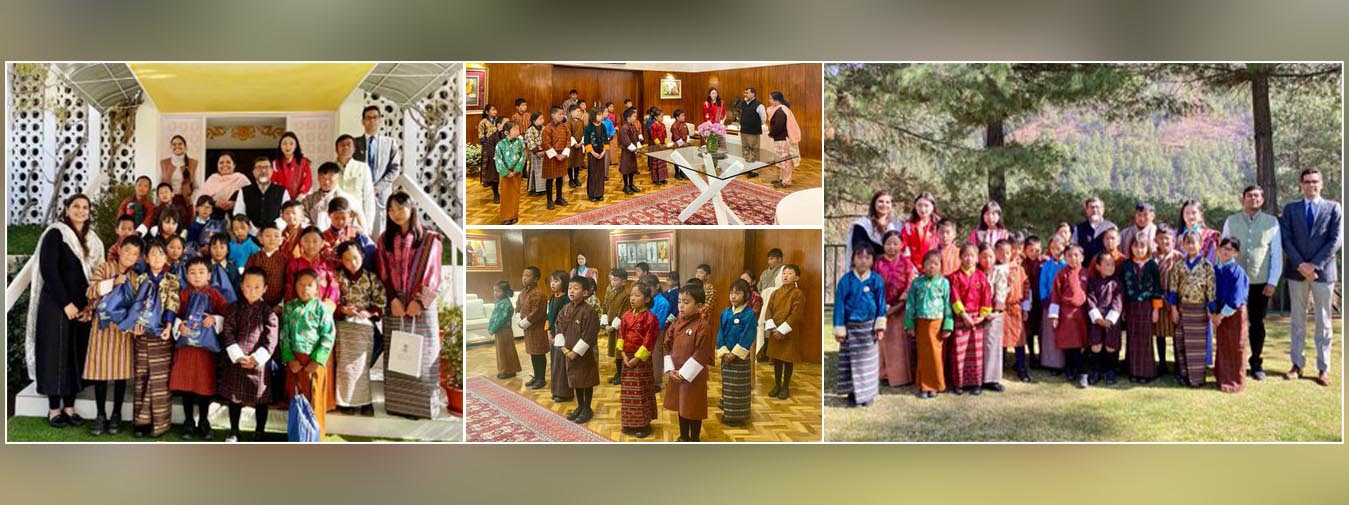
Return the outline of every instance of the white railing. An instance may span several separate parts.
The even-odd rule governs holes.
[[[396,186],[405,191],[417,204],[418,208],[424,211],[449,240],[456,251],[465,251],[465,230],[449,216],[421,187],[419,183],[411,179],[405,172],[398,177],[395,181]]]

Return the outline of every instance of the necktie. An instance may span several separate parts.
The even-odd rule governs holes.
[[[1305,212],[1305,216],[1306,228],[1310,232],[1313,226],[1315,218],[1315,214],[1313,204],[1311,201],[1304,201]]]
[[[371,136],[367,138],[367,163],[373,170],[375,166],[376,150],[376,137]]]

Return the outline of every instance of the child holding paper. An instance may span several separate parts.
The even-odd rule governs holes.
[[[652,286],[639,282],[629,287],[626,305],[630,307],[615,324],[620,337],[620,363],[624,364],[621,385],[621,421],[623,432],[640,439],[650,435],[650,422],[658,417],[652,368],[652,352],[658,347],[659,323],[649,309],[652,303],[655,291]]]
[[[764,325],[766,354],[772,361],[774,373],[774,386],[767,396],[784,400],[790,398],[790,388],[794,365],[800,358],[800,346],[795,337],[794,331],[801,326],[804,315],[803,292],[797,287],[800,276],[800,267],[794,264],[787,264],[782,269],[780,283],[773,292],[764,309]]]
[[[723,412],[722,423],[728,426],[742,426],[749,420],[750,414],[752,363],[751,359],[756,333],[757,319],[752,309],[748,307],[750,288],[744,280],[737,279],[730,287],[728,295],[730,305],[722,313],[716,344],[722,371],[722,400],[720,404]]]
[[[706,368],[713,363],[715,341],[710,334],[710,325],[701,315],[706,298],[701,286],[690,284],[682,288],[679,301],[680,316],[668,326],[662,344],[667,354],[663,360],[663,367],[666,377],[664,408],[677,412],[680,426],[680,442],[700,442],[701,425],[707,414],[707,384],[709,372]]]
[[[599,328],[599,315],[586,301],[589,281],[586,277],[576,276],[569,280],[567,290],[568,304],[557,314],[553,331],[554,343],[566,360],[566,383],[573,391],[578,404],[577,408],[568,414],[567,418],[579,424],[586,424],[593,416],[592,402],[594,388],[599,382],[598,359],[592,349],[596,347]]]

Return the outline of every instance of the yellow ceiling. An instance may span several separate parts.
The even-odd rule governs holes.
[[[217,63],[195,64],[165,63],[129,64],[144,89],[161,112],[226,112],[311,111],[336,109],[371,69],[374,64],[322,63],[291,64],[287,63]]]

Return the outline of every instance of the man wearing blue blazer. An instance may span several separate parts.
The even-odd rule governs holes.
[[[1317,169],[1309,168],[1301,171],[1299,181],[1303,199],[1288,203],[1284,208],[1280,228],[1286,260],[1284,275],[1288,282],[1291,301],[1291,357],[1293,366],[1284,378],[1290,380],[1301,378],[1305,363],[1304,353],[1306,334],[1306,301],[1310,291],[1314,308],[1314,341],[1318,374],[1315,382],[1322,386],[1329,386],[1329,360],[1332,340],[1331,323],[1331,307],[1334,284],[1337,278],[1336,254],[1342,243],[1342,209],[1339,203],[1323,199],[1320,195],[1323,183],[1321,174]]]

